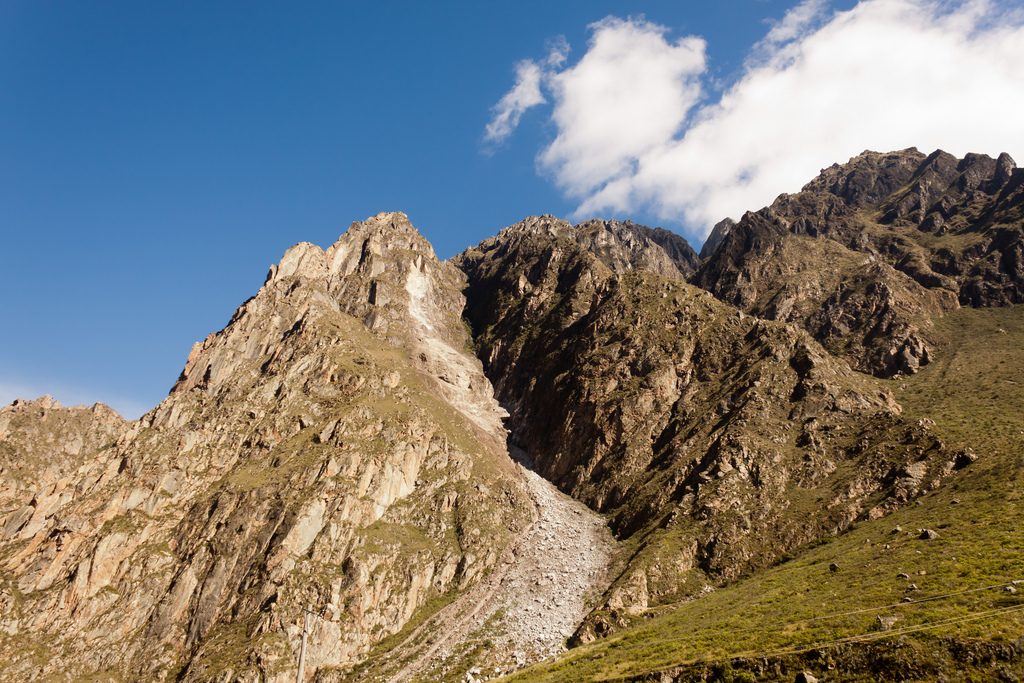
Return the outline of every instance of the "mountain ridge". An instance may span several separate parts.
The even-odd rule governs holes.
[[[974,153],[961,161],[940,150],[927,156],[911,148],[893,153],[864,152],[843,165],[836,164],[824,170],[798,193],[782,195],[766,208],[744,214],[692,279],[695,284],[752,314],[801,324],[831,351],[848,359],[856,368],[884,377],[914,372],[929,361],[928,329],[935,318],[962,305],[980,306],[1013,304],[1024,300],[1024,238],[1020,225],[1024,212],[1024,173],[1006,153],[995,159]]]
[[[356,225],[329,251],[302,244],[288,251],[256,296],[241,306],[224,329],[196,345],[168,398],[99,451],[78,478],[88,483],[45,510],[46,520],[33,526],[19,524],[24,509],[40,509],[19,490],[3,509],[15,508],[0,560],[5,576],[18,577],[1,592],[10,677],[36,668],[32,658],[17,653],[20,632],[33,635],[51,670],[116,669],[137,676],[201,680],[247,672],[288,679],[296,618],[311,603],[317,614],[317,643],[309,652],[309,665],[323,670],[352,663],[389,632],[398,630],[431,595],[474,583],[495,564],[514,531],[531,523],[530,500],[505,453],[497,406],[481,401],[476,421],[439,396],[488,392],[477,361],[467,354],[459,366],[438,358],[408,311],[407,277],[416,271],[449,294],[427,310],[434,334],[469,345],[459,317],[444,307],[458,296],[459,274],[439,263],[421,237],[397,244],[390,232],[414,237],[403,215],[383,214]],[[98,650],[80,637],[95,628],[121,647]],[[481,505],[495,496],[503,497],[505,506]],[[396,251],[386,265],[381,259],[388,247]]]
[[[385,212],[354,223],[327,249],[303,242],[287,250],[256,294],[237,309],[226,326],[194,345],[168,397],[138,420],[127,422],[102,405],[65,409],[46,397],[0,409],[0,651],[0,680],[20,680],[31,674],[186,680],[293,680],[303,614],[312,609],[306,677],[318,681],[484,680],[539,662],[538,677],[607,659],[638,675],[689,681],[718,674],[669,660],[646,621],[672,628],[706,604],[732,615],[731,596],[743,595],[770,619],[774,613],[744,589],[750,584],[814,610],[770,581],[810,582],[818,563],[835,586],[855,585],[860,572],[892,590],[870,567],[927,542],[980,562],[963,527],[974,510],[987,521],[1013,509],[1012,424],[1017,303],[1024,297],[1024,172],[1008,157],[868,152],[824,170],[801,190],[714,228],[699,257],[680,235],[623,221],[590,220],[574,225],[549,215],[529,217],[444,262],[402,212]],[[969,429],[942,395],[946,375],[963,366],[975,375],[964,403],[987,425],[991,410],[1010,411],[997,440]],[[776,681],[817,659],[734,659],[736,666]],[[999,396],[987,396],[999,370],[978,366],[985,344],[956,344],[966,329],[999,350],[1008,383]],[[886,655],[850,647],[837,664],[853,681]],[[906,672],[940,672],[959,663],[961,641],[937,652],[943,669],[909,658]],[[972,508],[943,527],[940,504],[957,492]],[[877,542],[889,518],[932,525]],[[703,615],[715,644],[736,619]],[[827,550],[833,542],[865,565],[859,570]],[[955,571],[929,551],[943,582],[956,582]],[[1012,648],[976,671],[1020,661]],[[977,493],[988,485],[1004,493],[996,505]],[[612,647],[636,653],[624,666]],[[1012,635],[1015,620],[997,622]]]

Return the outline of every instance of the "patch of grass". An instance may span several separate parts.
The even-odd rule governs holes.
[[[143,528],[151,519],[148,515],[141,511],[137,510],[132,510],[116,516],[106,521],[102,526],[97,538],[102,538],[115,533],[130,535]]]
[[[363,551],[368,554],[381,552],[385,546],[400,545],[404,553],[415,553],[421,551],[431,551],[435,549],[435,544],[420,528],[411,525],[394,523],[383,520],[379,520],[360,530],[359,534],[364,540]]]
[[[232,677],[229,672],[236,674],[251,667],[254,652],[274,650],[287,653],[290,649],[282,633],[268,632],[253,636],[254,619],[217,624],[207,637],[197,657],[190,662],[188,667],[189,677],[204,680],[221,680]]]

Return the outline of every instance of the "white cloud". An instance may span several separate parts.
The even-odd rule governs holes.
[[[632,172],[634,161],[662,144],[678,132],[688,112],[697,102],[701,93],[699,76],[705,69],[704,41],[690,36],[671,43],[666,38],[667,28],[644,21],[608,18],[591,26],[593,33],[587,52],[576,65],[552,75],[549,80],[555,103],[552,117],[560,133],[540,157],[540,163],[571,196],[584,197],[610,180]]]
[[[542,73],[541,66],[531,60],[523,60],[516,65],[516,83],[492,109],[492,119],[486,126],[484,138],[488,143],[501,143],[511,134],[518,125],[523,113],[530,108],[545,102],[540,88]]]
[[[548,67],[556,68],[561,66],[566,60],[571,48],[564,36],[559,36],[549,42],[548,55],[545,62]]]
[[[1024,105],[1024,16],[983,1],[951,3],[934,0],[865,0],[851,10],[826,17],[821,3],[803,2],[792,9],[752,50],[741,77],[715,102],[696,107],[704,65],[702,41],[692,37],[670,43],[664,29],[643,21],[610,19],[595,25],[587,53],[575,64],[549,76],[557,137],[538,157],[540,165],[569,196],[580,199],[577,215],[647,211],[699,238],[719,219],[766,205],[780,193],[796,191],[824,167],[870,149],[885,151],[915,146],[925,151],[941,148],[958,155],[972,152],[1024,154],[1024,127],[1019,124]]]
[[[533,60],[522,60],[516,64],[516,81],[514,85],[492,109],[492,117],[485,129],[484,141],[491,144],[499,144],[505,141],[517,127],[523,114],[529,109],[546,102],[541,90],[542,81],[565,62],[571,49],[564,36],[559,36],[550,42],[547,56],[542,65]]]
[[[747,61],[747,68],[772,61],[784,46],[795,39],[804,35],[813,25],[821,20],[826,14],[828,7],[826,0],[804,0],[787,11],[781,20],[773,23],[771,28],[764,38],[754,45]]]

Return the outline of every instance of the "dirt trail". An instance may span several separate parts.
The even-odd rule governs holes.
[[[589,600],[605,588],[614,542],[603,518],[560,491],[522,464],[518,466],[537,507],[538,518],[509,551],[496,571],[418,627],[390,652],[386,659],[399,670],[378,680],[400,683],[421,680],[468,680],[468,672],[478,681],[564,652],[566,642],[591,607]],[[523,463],[525,455],[519,452],[513,454]]]

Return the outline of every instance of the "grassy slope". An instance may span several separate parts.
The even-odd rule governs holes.
[[[972,445],[980,459],[912,506],[876,521],[862,523],[848,533],[798,554],[796,558],[694,601],[658,609],[651,618],[614,637],[575,649],[554,663],[528,669],[510,680],[523,681],[615,680],[690,663],[719,662],[718,672],[732,668],[725,662],[757,656],[779,655],[848,637],[878,638],[878,616],[900,618],[885,636],[901,635],[901,646],[940,667],[957,665],[942,661],[948,652],[942,637],[1008,642],[1024,636],[1024,584],[1014,593],[984,587],[1024,578],[1024,535],[1021,531],[1024,460],[1024,306],[999,309],[963,309],[940,320],[932,335],[940,349],[938,360],[913,377],[888,381],[910,417],[934,419],[934,431],[952,445]],[[841,664],[829,679],[871,680],[869,672],[846,671]],[[937,529],[941,537],[929,541],[916,538],[921,528]],[[956,675],[975,675],[961,666]],[[832,561],[840,565],[837,573],[828,570]],[[966,619],[933,627],[939,621]],[[919,631],[901,632],[919,626],[930,627]],[[1011,610],[984,616],[989,610]]]

